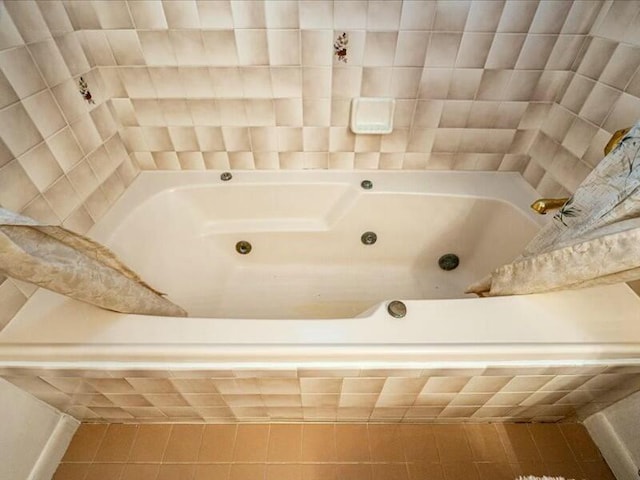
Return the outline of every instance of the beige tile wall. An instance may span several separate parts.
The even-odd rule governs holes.
[[[87,59],[82,46],[82,34],[75,31],[62,2],[23,0],[0,2],[0,206],[22,213],[47,223],[60,224],[79,232],[86,232],[119,196],[140,170],[131,160],[118,132],[118,126],[109,108],[104,86],[98,71]],[[0,276],[0,329],[7,323],[35,289],[30,285]],[[79,93],[78,82],[81,75],[88,84],[95,104],[88,104]]]
[[[379,1],[375,0],[227,1],[75,2],[66,3],[75,29],[81,33],[90,64],[99,68],[125,143],[141,169],[273,168],[373,168],[510,170],[524,172],[532,140],[570,75],[570,70],[601,7],[602,1]],[[387,136],[357,136],[348,131],[349,100],[358,96],[391,96],[397,99],[394,134]],[[332,54],[333,42],[343,31],[350,35],[346,64]]]
[[[524,172],[525,177],[544,196],[564,196],[573,191],[603,157],[602,148],[616,130],[630,126],[640,119],[640,2],[617,0],[607,4],[589,36],[582,46],[579,54],[573,63],[564,92],[549,111],[529,152],[532,160]]]
[[[253,422],[293,421],[446,422],[490,422],[513,421],[553,422],[565,419],[582,418],[640,390],[640,367],[636,365],[598,366],[549,366],[515,367],[412,369],[356,369],[344,370],[302,369],[282,371],[229,370],[173,371],[57,370],[5,369],[0,373],[5,379],[55,407],[85,421],[146,423],[169,422],[199,422],[218,423],[242,421]]]

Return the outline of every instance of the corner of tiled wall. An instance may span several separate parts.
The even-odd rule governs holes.
[[[46,223],[59,224],[83,234],[94,224],[137,175],[138,167],[129,158],[108,105],[104,83],[81,33],[76,30],[62,1],[7,0],[0,5],[0,206],[21,213]],[[5,325],[35,290],[33,286],[2,277],[0,284],[0,328]],[[80,77],[84,80],[91,93],[91,103],[84,99],[79,90]]]
[[[549,110],[529,151],[532,160],[524,173],[525,178],[544,196],[566,196],[574,191],[604,156],[603,149],[615,131],[632,125],[640,119],[640,2],[615,1],[603,4],[600,14],[570,67],[570,74],[562,93]]]

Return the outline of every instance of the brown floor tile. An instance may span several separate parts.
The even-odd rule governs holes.
[[[527,477],[528,476],[542,476],[546,475],[546,470],[544,464],[541,462],[522,462],[520,463],[512,463],[510,464],[514,474],[514,478],[521,476]]]
[[[81,424],[75,434],[62,460],[64,462],[79,462],[92,461],[108,428],[108,424]]]
[[[479,474],[473,462],[463,461],[462,462],[450,463],[444,463],[442,464],[445,480],[480,480]]]
[[[407,465],[404,463],[391,463],[387,464],[372,464],[372,476],[373,480],[408,480],[408,474]]]
[[[337,465],[336,469],[337,471],[337,476],[338,480],[372,480],[372,468],[370,464],[346,464],[344,465]]]
[[[469,424],[464,426],[468,441],[472,451],[473,457],[475,461],[501,462],[507,462],[507,457],[498,432],[493,424]]]
[[[514,463],[541,463],[542,459],[529,430],[527,424],[497,424],[496,428],[498,432],[507,456],[509,462]]]
[[[52,480],[511,480],[521,475],[552,476],[590,480],[616,480],[582,424],[453,424],[420,425],[416,424],[314,424],[144,425],[122,424],[100,425],[82,424]]]
[[[559,427],[578,461],[597,461],[602,459],[601,455],[597,447],[591,438],[588,432],[584,426],[580,424],[563,424]]]
[[[232,459],[236,436],[237,425],[231,424],[227,425],[205,425],[200,449],[198,457],[198,462],[230,462]]]
[[[419,463],[408,463],[409,480],[444,480],[444,473],[440,463]]]
[[[233,456],[233,462],[265,462],[267,458],[267,454],[269,431],[269,425],[254,425],[247,424],[243,425],[238,425]]]
[[[166,449],[163,458],[163,462],[167,463],[180,462],[195,462],[197,459],[203,431],[204,425],[187,425],[175,424],[171,431]]]
[[[296,464],[273,464],[267,465],[266,474],[266,480],[302,480],[302,469],[300,465]]]
[[[555,424],[529,424],[529,429],[536,445],[545,463],[552,462],[568,462],[575,461],[573,454],[560,430],[559,426]]]
[[[476,466],[481,480],[512,480],[516,478],[510,465],[505,462],[476,462]]]
[[[216,464],[212,465],[197,465],[194,480],[228,480],[230,475],[230,471],[231,465],[227,464]]]
[[[582,479],[584,475],[580,467],[577,462],[573,461],[561,462],[548,462],[544,461],[545,469],[545,475],[553,477],[564,477],[568,479]]]
[[[314,424],[303,424],[302,447],[302,462],[336,462],[335,428],[333,424],[329,425],[325,424],[320,425]]]
[[[138,425],[110,424],[99,448],[94,458],[94,462],[125,462],[128,458],[137,430]]]
[[[467,440],[463,425],[433,425],[433,429],[440,459],[444,463],[451,462],[472,461],[473,456]]]
[[[119,480],[125,465],[116,463],[94,463],[89,466],[85,480]]]
[[[439,462],[439,455],[437,449],[435,438],[431,425],[419,425],[400,425],[400,432],[406,460],[409,462]]]
[[[120,480],[156,480],[160,468],[160,464],[125,464],[124,471]]]
[[[585,475],[585,480],[615,480],[615,477],[608,466],[603,459],[591,462],[580,462],[579,464],[581,468]]]
[[[405,460],[400,433],[400,426],[392,424],[372,424],[368,426],[369,434],[369,439],[372,461],[377,462],[403,462]]]
[[[337,480],[337,475],[336,466],[331,464],[307,464],[302,466],[302,480]]]
[[[159,470],[157,480],[192,480],[195,473],[196,465],[192,464],[161,464]]]
[[[148,425],[140,425],[137,432],[129,456],[129,462],[144,462],[157,463],[161,462],[168,440],[171,430],[171,424],[164,424],[154,425],[150,424]]]
[[[291,463],[300,462],[302,453],[302,425],[298,424],[284,425],[272,425],[270,429],[268,445],[268,451],[267,458],[269,462],[287,462]]]
[[[237,464],[235,463],[231,465],[230,474],[230,480],[264,480],[265,476],[265,464]]]
[[[342,425],[338,424],[335,428],[337,456],[338,462],[368,462],[371,458],[369,446],[369,442],[366,424],[346,424]]]
[[[84,480],[90,464],[86,463],[70,463],[64,464],[64,463],[59,465],[54,475],[52,480]]]

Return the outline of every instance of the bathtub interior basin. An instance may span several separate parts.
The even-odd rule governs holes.
[[[177,182],[170,172],[143,173],[89,235],[106,244],[148,282],[196,317],[223,318],[351,318],[388,299],[414,300],[464,298],[465,286],[518,255],[539,227],[539,221],[524,209],[532,194],[510,174],[459,174],[430,172],[429,176],[409,172],[381,175],[362,173],[313,172],[313,178],[299,171],[286,178],[285,173],[253,172],[243,178],[242,171],[229,182],[221,182],[217,174],[186,178]],[[461,264],[449,272],[439,268],[438,259],[449,252],[458,255]],[[362,234],[374,232],[377,240],[372,244],[364,244]],[[250,253],[238,253],[237,242],[250,243]],[[373,182],[372,189],[363,189],[360,184],[365,177]]]

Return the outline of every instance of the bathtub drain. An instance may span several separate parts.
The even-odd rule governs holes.
[[[245,241],[240,241],[236,243],[236,251],[240,254],[245,255],[251,252],[252,248],[252,246],[249,242]]]
[[[377,235],[373,232],[368,231],[362,234],[361,238],[361,242],[365,245],[372,245],[376,243],[377,239]]]
[[[448,271],[456,269],[459,265],[459,258],[457,255],[450,253],[443,255],[439,258],[438,263],[439,267],[443,270]]]
[[[395,318],[402,318],[406,315],[407,311],[406,306],[403,302],[395,300],[388,304],[387,310],[390,315]]]

